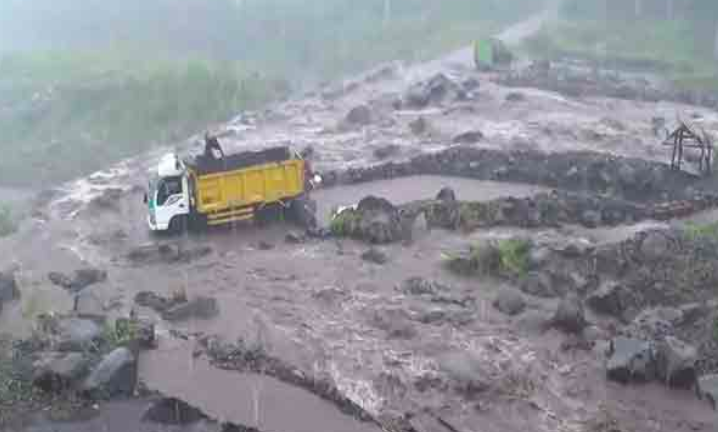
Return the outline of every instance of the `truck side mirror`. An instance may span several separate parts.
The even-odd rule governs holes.
[[[144,193],[143,198],[143,203],[146,204],[148,203],[148,197],[147,193]]]

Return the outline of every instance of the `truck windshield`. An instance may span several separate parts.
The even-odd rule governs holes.
[[[168,198],[174,195],[182,193],[182,178],[178,176],[179,177],[168,177],[159,179],[156,185],[157,192],[157,196],[156,203],[159,207],[165,204]]]

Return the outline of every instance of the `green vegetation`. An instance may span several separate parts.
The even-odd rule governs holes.
[[[471,246],[468,254],[458,254],[444,253],[442,257],[446,266],[451,270],[462,275],[497,275],[512,278],[523,278],[528,271],[529,261],[530,241],[522,239],[503,239],[498,241],[478,243]]]
[[[330,230],[333,235],[340,237],[347,237],[352,235],[353,231],[353,227],[355,226],[358,216],[354,210],[346,210],[333,217],[330,223]]]
[[[290,87],[316,83],[370,67],[382,61],[424,59],[469,43],[527,15],[541,6],[532,0],[454,0],[448,3],[431,0],[320,0],[309,2],[294,0],[182,0],[131,0],[109,3],[93,8],[82,2],[67,0],[39,0],[32,2],[7,2],[0,5],[0,149],[5,154],[0,161],[0,183],[48,185],[99,169],[106,164],[162,144],[175,142],[214,123],[225,121],[242,110],[258,108],[269,101],[285,96]],[[26,37],[26,28],[33,26],[33,36]]]
[[[714,240],[718,240],[718,222],[709,223],[705,224],[700,224],[688,222],[684,229],[684,234],[691,240],[709,239]]]
[[[16,231],[17,227],[16,221],[14,216],[9,206],[0,204],[0,238],[5,237],[12,234]]]
[[[514,277],[523,277],[527,273],[529,262],[529,254],[531,246],[530,241],[523,239],[506,239],[498,242],[497,247],[500,258],[500,270],[504,273]]]
[[[135,320],[116,320],[114,324],[107,322],[103,328],[103,340],[106,350],[110,351],[118,347],[126,346],[137,338],[138,332],[138,324]]]
[[[548,59],[569,58],[582,59],[606,66],[657,72],[663,73],[680,88],[718,91],[718,69],[714,58],[716,23],[713,18],[718,11],[710,2],[692,0],[674,5],[674,9],[669,9],[667,1],[649,0],[643,2],[643,7],[637,7],[633,1],[626,2],[589,0],[583,1],[574,0],[565,3],[562,21],[545,28],[525,43],[525,48],[534,55]]]

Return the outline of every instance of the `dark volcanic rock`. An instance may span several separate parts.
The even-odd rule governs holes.
[[[164,297],[150,291],[141,291],[135,295],[134,301],[137,305],[150,308],[159,313],[161,313],[179,304],[187,302],[185,298],[174,298],[172,299]]]
[[[388,256],[382,251],[376,248],[371,248],[365,252],[360,257],[365,261],[380,265],[386,264],[388,261]]]
[[[62,352],[46,352],[41,354],[39,359],[33,365],[34,370],[33,379],[33,384],[37,387],[47,392],[61,393],[71,388],[83,377],[87,370],[90,362],[84,354],[75,352],[66,353]]]
[[[607,373],[607,377],[611,380],[623,383],[628,383],[632,381],[637,381],[644,382],[653,379],[655,372],[655,356],[654,351],[650,343],[639,339],[634,339],[619,337],[612,340],[609,349],[609,357],[606,365]]]
[[[103,358],[101,362],[96,366],[85,380],[82,386],[83,393],[93,399],[101,399],[110,398],[118,396],[131,396],[135,388],[137,377],[137,364],[136,359],[132,353],[128,348],[121,347],[116,349]]]
[[[347,223],[346,232],[352,237],[372,243],[377,244],[384,244],[402,240],[404,236],[404,232],[402,223],[402,219],[397,208],[385,199],[370,196],[361,200],[355,210],[346,210],[347,216]],[[346,217],[343,212],[342,217]]]
[[[48,275],[48,279],[54,284],[73,292],[77,292],[91,285],[102,282],[107,281],[107,273],[106,271],[94,268],[83,268],[75,271],[71,277],[67,275],[59,272],[50,272]]]
[[[399,145],[393,144],[387,144],[378,147],[373,150],[373,154],[375,158],[380,159],[385,159],[396,155],[400,152],[401,148]]]
[[[162,314],[162,319],[169,321],[181,321],[191,319],[193,318],[207,320],[216,317],[219,313],[219,307],[217,301],[213,298],[200,296],[190,301],[178,305],[166,310]]]
[[[481,131],[475,130],[473,131],[467,131],[455,136],[452,140],[453,143],[460,144],[472,144],[480,141],[484,138],[484,134]]]
[[[185,402],[174,398],[164,398],[152,403],[142,415],[142,420],[161,424],[174,425],[186,425],[195,423],[208,417],[198,409],[191,406]]]
[[[405,294],[416,295],[432,295],[437,293],[437,286],[432,282],[423,278],[419,277],[413,277],[405,280],[400,287],[400,291]]]
[[[545,272],[537,271],[535,272],[530,272],[522,281],[520,285],[520,290],[526,294],[542,298],[553,298],[558,295],[553,287],[553,282],[551,276]]]
[[[468,352],[453,352],[442,355],[438,360],[439,366],[442,371],[447,374],[454,383],[455,389],[469,397],[472,397],[489,389],[489,377],[480,359]]]
[[[86,351],[95,350],[99,341],[102,337],[102,328],[94,320],[74,318],[64,318],[57,322],[55,331],[56,333],[57,349],[61,351]]]
[[[662,342],[658,343],[656,351],[657,370],[659,378],[671,387],[690,388],[696,383],[697,375],[696,365],[698,358],[698,352],[696,348],[688,344],[673,337],[667,337]]]
[[[362,126],[366,126],[372,123],[373,117],[371,109],[366,105],[360,105],[351,109],[345,118],[345,121],[350,124]]]
[[[449,203],[454,202],[456,202],[456,196],[455,192],[452,188],[448,187],[445,187],[441,189],[437,195],[436,200],[445,202]]]
[[[512,316],[520,314],[525,310],[526,306],[525,300],[521,294],[515,290],[506,288],[501,290],[496,297],[493,303],[494,307],[505,314]]]
[[[445,101],[460,99],[465,92],[453,81],[443,74],[438,74],[425,82],[417,83],[410,88],[404,96],[404,101],[403,105],[411,109],[421,109],[431,105],[439,104]]]
[[[511,92],[506,95],[505,100],[508,102],[519,102],[527,100],[525,94],[518,92]]]
[[[586,303],[591,309],[599,313],[619,318],[621,318],[627,306],[625,298],[627,294],[622,286],[614,282],[605,283],[587,298]]]
[[[583,305],[577,295],[569,294],[561,300],[551,323],[556,327],[569,333],[573,333],[577,334],[582,332],[587,325]]]
[[[285,242],[289,244],[300,244],[306,242],[306,236],[296,232],[290,232],[286,234],[285,238]]]
[[[396,339],[413,339],[417,334],[416,328],[409,316],[407,312],[402,309],[383,309],[373,312],[372,322],[374,326],[386,332],[388,337]]]

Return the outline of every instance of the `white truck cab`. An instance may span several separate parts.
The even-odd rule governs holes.
[[[149,192],[147,197],[148,211],[148,216],[147,220],[149,227],[152,231],[181,231],[187,224],[191,208],[191,200],[186,167],[176,154],[170,153],[161,158],[149,183]]]

